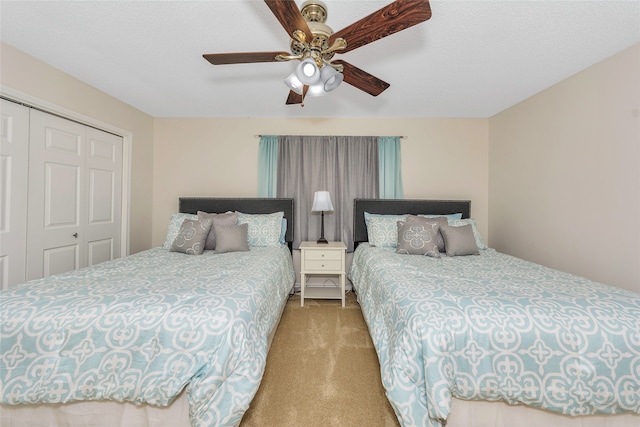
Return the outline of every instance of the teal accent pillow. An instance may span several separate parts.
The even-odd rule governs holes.
[[[457,220],[462,219],[462,213],[454,213],[450,214],[422,214],[418,215],[427,218],[433,218],[444,217],[448,219],[446,220]]]
[[[439,234],[440,225],[434,221],[429,221],[409,220],[405,222],[397,221],[397,229],[398,239],[396,253],[403,254],[412,254],[428,256],[436,258],[440,258],[440,254],[437,243],[437,239]]]
[[[190,255],[200,255],[204,252],[205,243],[211,227],[211,220],[205,220],[201,221],[199,220],[185,219],[182,223],[179,231],[171,246],[171,251],[184,253]]]
[[[366,212],[364,214],[367,230],[369,243],[374,246],[381,247],[397,247],[398,236],[397,231],[397,222],[400,221],[404,222],[406,219],[406,215],[391,215],[373,214]]]
[[[267,214],[247,214],[238,212],[238,224],[248,224],[248,242],[249,246],[264,247],[275,246],[279,246],[282,229],[282,220],[284,216],[284,212],[278,212]]]
[[[453,226],[457,226],[470,225],[473,232],[474,238],[478,249],[483,250],[488,249],[488,245],[486,244],[477,228],[475,219],[470,218],[466,219],[454,220],[449,220],[449,225]]]
[[[174,241],[180,230],[182,224],[185,219],[197,220],[198,219],[197,215],[191,214],[180,213],[172,214],[168,227],[166,239],[163,244],[163,248],[170,250]]]

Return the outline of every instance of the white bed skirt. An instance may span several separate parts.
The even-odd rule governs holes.
[[[149,405],[137,406],[131,403],[124,403],[109,401],[86,401],[63,404],[18,405],[14,406],[0,405],[0,426],[5,427],[125,427],[190,427],[188,401],[184,392],[168,407],[157,407]]]
[[[566,416],[525,406],[512,406],[502,402],[472,401],[453,399],[450,415],[446,427],[636,427],[640,426],[640,415],[634,414],[610,415],[598,415],[575,417]]]
[[[163,408],[146,405],[138,406],[129,403],[107,402],[82,402],[60,405],[36,405],[0,406],[0,426],[5,427],[60,427],[64,426],[87,427],[190,427],[188,415],[188,403],[184,393],[168,407]],[[454,399],[452,406],[452,412],[446,427],[634,427],[640,426],[640,415],[630,414],[611,416],[568,417],[536,409],[520,406],[512,406],[499,402],[466,401]]]

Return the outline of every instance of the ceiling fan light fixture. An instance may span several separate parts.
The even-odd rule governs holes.
[[[309,86],[308,93],[307,91],[307,96],[316,97],[322,96],[326,94],[326,91],[324,90],[324,86],[322,82],[319,82],[319,83]]]
[[[321,79],[323,83],[323,87],[324,91],[329,92],[335,89],[340,85],[343,80],[343,74],[338,72],[334,68],[329,65],[325,65],[321,70]]]
[[[285,78],[284,83],[293,91],[300,95],[302,95],[304,85],[298,78],[295,70]]]
[[[295,71],[296,76],[302,84],[311,86],[316,83],[320,80],[320,70],[316,64],[315,60],[311,58],[306,58],[298,65]]]

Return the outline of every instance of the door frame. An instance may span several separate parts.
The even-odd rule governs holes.
[[[130,232],[131,172],[132,146],[133,133],[130,131],[68,109],[7,87],[0,86],[0,95],[8,100],[22,104],[27,107],[35,108],[44,112],[91,127],[122,137],[123,141],[122,172],[121,240],[120,250],[121,258],[130,254],[130,244],[129,240]]]

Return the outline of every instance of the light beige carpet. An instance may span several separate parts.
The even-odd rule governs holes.
[[[368,426],[395,427],[399,425],[381,384],[379,363],[360,308],[353,293],[348,293],[346,306],[342,308],[339,300],[305,300],[305,307],[300,307],[300,296],[294,296],[288,301],[270,349],[264,376],[260,387],[241,423],[241,427],[293,427]]]

